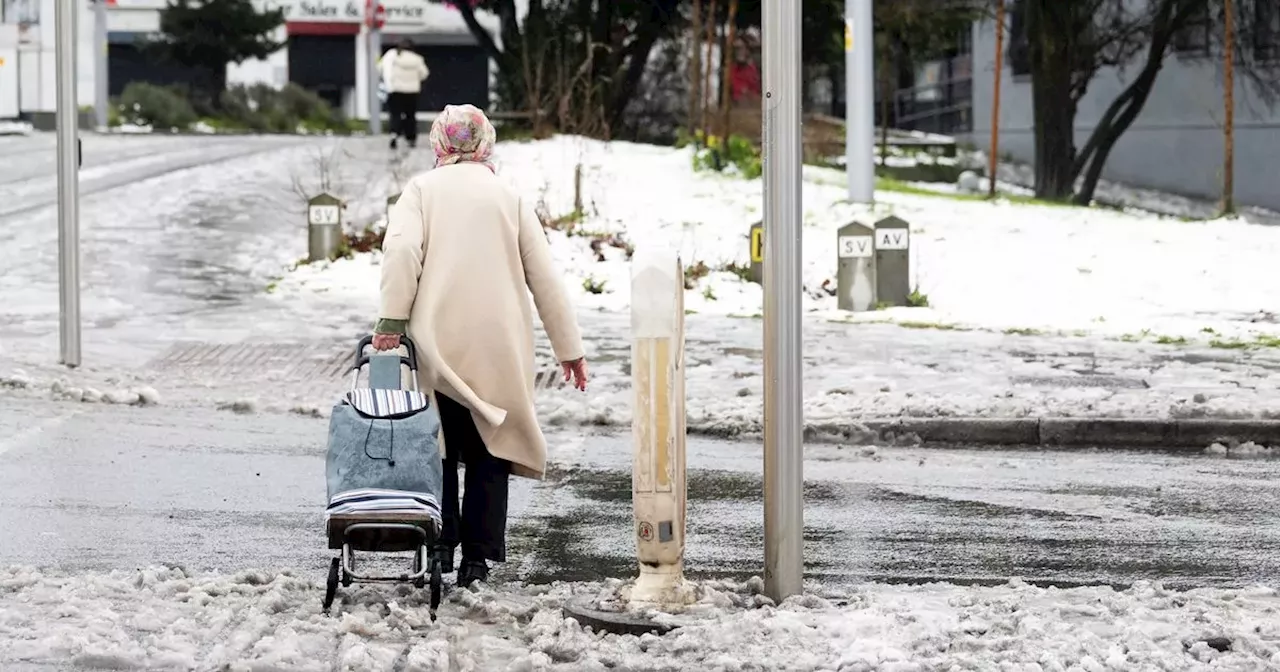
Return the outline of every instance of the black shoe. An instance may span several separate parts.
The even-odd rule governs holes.
[[[431,549],[431,558],[440,565],[442,574],[447,574],[455,571],[454,560],[454,549],[449,547],[441,546]]]
[[[408,145],[410,149],[412,149],[416,148],[416,139],[411,139],[409,140],[408,141]]]
[[[464,589],[469,587],[476,582],[487,582],[489,577],[489,568],[485,560],[477,560],[464,558],[457,574],[456,584],[458,588]]]
[[[396,136],[392,136],[390,143],[390,149],[395,150],[398,146],[398,139]]]

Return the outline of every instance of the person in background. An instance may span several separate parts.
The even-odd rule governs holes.
[[[472,105],[447,105],[433,124],[429,139],[437,159],[437,167],[412,179],[390,211],[383,246],[380,316],[372,345],[380,351],[398,348],[401,334],[409,333],[417,345],[421,388],[430,392],[441,419],[444,457],[443,528],[439,547],[432,550],[445,572],[453,572],[454,548],[461,547],[462,561],[457,570],[456,586],[465,587],[488,578],[490,561],[505,562],[509,474],[540,479],[545,471],[547,445],[534,408],[535,364],[533,306],[537,311],[565,378],[581,391],[587,390],[587,368],[578,322],[531,197],[522,196],[497,176],[491,161],[496,132],[484,113]],[[459,511],[458,463],[465,466],[465,490]]]
[[[429,75],[429,70],[421,56],[415,51],[411,42],[404,38],[383,56],[379,63],[380,72],[389,92],[387,102],[390,121],[389,125],[392,136],[390,143],[392,150],[397,148],[398,137],[403,136],[411,147],[415,147],[417,139],[417,106],[423,83]]]

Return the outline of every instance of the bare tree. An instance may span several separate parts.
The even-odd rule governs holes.
[[[1021,37],[1027,51],[1032,84],[1035,125],[1035,185],[1037,197],[1090,203],[1112,148],[1140,114],[1177,39],[1193,26],[1216,23],[1222,15],[1225,0],[1148,0],[1140,3],[1121,0],[1021,0],[1014,7],[1023,13],[1025,32]],[[1074,146],[1074,127],[1078,103],[1088,91],[1093,78],[1104,68],[1129,69],[1136,65],[1138,69],[1124,89],[1112,100],[1082,148]],[[1248,40],[1236,40],[1230,48],[1235,62],[1263,99],[1272,103],[1280,91],[1280,62],[1262,58],[1252,49],[1241,45]],[[1206,30],[1209,51],[1223,50],[1222,31]]]
[[[304,205],[317,195],[324,194],[340,196],[337,192],[341,191],[345,185],[341,167],[353,156],[339,143],[333,143],[325,147],[316,148],[313,153],[308,168],[304,174],[296,170],[291,172],[291,191],[300,198]]]

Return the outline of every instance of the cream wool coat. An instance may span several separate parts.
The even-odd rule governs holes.
[[[532,206],[481,163],[444,165],[411,180],[391,210],[383,248],[380,317],[392,320],[408,320],[407,332],[417,344],[422,388],[448,396],[468,407],[490,454],[511,462],[516,475],[540,479],[545,469],[546,442],[537,421],[534,405],[534,334],[530,291],[558,361],[571,361],[584,355],[578,324],[543,230]]]

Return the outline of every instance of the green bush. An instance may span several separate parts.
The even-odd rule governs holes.
[[[289,84],[280,91],[264,84],[238,85],[230,87],[221,95],[220,105],[224,126],[265,133],[295,133],[301,127],[314,131],[327,130],[344,133],[348,130],[344,119],[333,110],[323,98],[295,84]]]
[[[279,106],[290,119],[297,119],[301,125],[314,130],[335,130],[343,125],[340,117],[328,102],[315,93],[291,82],[278,92]]]
[[[147,83],[136,82],[128,84],[117,101],[120,123],[147,125],[157,129],[170,129],[185,130],[197,120],[197,116],[184,90],[179,87],[160,86]]]
[[[750,140],[740,135],[730,135],[727,142],[723,142],[718,136],[706,136],[705,145],[696,152],[694,158],[694,170],[713,170],[721,173],[732,166],[739,175],[747,179],[754,179],[762,176],[763,168],[761,154]]]

